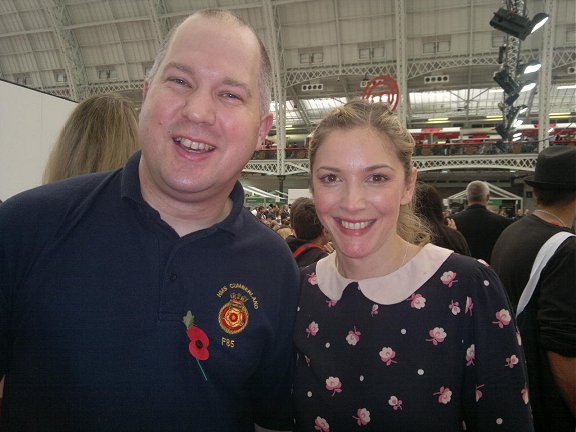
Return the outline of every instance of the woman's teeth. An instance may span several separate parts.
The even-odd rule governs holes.
[[[359,222],[353,223],[342,220],[341,224],[344,228],[352,230],[359,230],[367,227],[370,223],[371,222]]]

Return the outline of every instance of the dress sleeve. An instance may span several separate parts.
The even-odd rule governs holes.
[[[468,281],[469,287],[466,309],[471,319],[469,334],[471,341],[466,341],[465,420],[468,430],[485,432],[492,431],[533,431],[532,418],[529,399],[526,363],[520,337],[508,298],[502,284],[492,269],[478,262]]]
[[[562,244],[543,271],[540,280],[538,302],[538,321],[540,332],[540,344],[544,350],[555,352],[566,357],[576,357],[576,296],[574,292],[576,277],[576,237],[571,237]]]

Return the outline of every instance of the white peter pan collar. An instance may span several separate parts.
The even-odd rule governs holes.
[[[345,288],[352,282],[358,282],[359,288],[365,297],[379,304],[388,305],[399,303],[405,300],[423,285],[440,267],[453,252],[453,251],[430,244],[424,246],[411,260],[395,271],[387,275],[356,281],[352,279],[348,279],[340,275],[336,268],[336,253],[331,254],[317,262],[316,269],[317,280],[319,289],[331,300],[336,301],[340,299]]]

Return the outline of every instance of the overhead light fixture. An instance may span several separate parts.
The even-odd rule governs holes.
[[[516,128],[520,126],[524,123],[524,120],[520,119],[518,119],[514,121],[512,125],[513,128]]]
[[[523,40],[530,34],[545,24],[549,17],[547,14],[539,13],[531,20],[526,16],[519,14],[515,11],[500,8],[494,15],[489,24],[494,28],[518,39]]]
[[[576,89],[576,84],[572,85],[566,85],[558,86],[557,88],[558,90],[565,89]]]
[[[549,17],[550,16],[545,13],[537,13],[532,20],[531,25],[532,23],[532,28],[531,33],[532,33],[540,28],[548,21]]]
[[[493,78],[508,95],[513,95],[519,93],[521,87],[509,74],[506,69],[502,69],[494,74]]]
[[[510,138],[510,131],[508,127],[504,124],[503,123],[496,125],[495,129],[498,134],[505,140],[509,140]]]
[[[528,74],[536,72],[541,69],[541,63],[536,60],[532,60],[525,64],[520,65],[519,70],[519,74],[527,75]]]
[[[522,87],[520,91],[520,92],[524,92],[532,90],[536,85],[536,82],[532,81],[528,81],[524,83],[523,83]]]
[[[512,139],[512,141],[518,141],[523,137],[520,135],[516,136],[516,133],[515,135]]]
[[[504,63],[507,45],[505,44],[499,47],[498,59],[498,63],[500,64],[502,64]]]

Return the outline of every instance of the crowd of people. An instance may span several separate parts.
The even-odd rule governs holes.
[[[489,189],[484,181],[472,181],[466,188],[468,207],[448,216],[435,186],[418,182],[413,160],[415,140],[385,103],[353,100],[329,112],[313,132],[309,146],[311,198],[300,198],[289,204],[246,208],[239,174],[272,127],[270,108],[272,71],[265,47],[253,29],[230,11],[212,9],[197,11],[169,32],[145,81],[139,119],[123,98],[91,98],[80,104],[66,124],[46,168],[45,185],[13,196],[0,205],[0,375],[6,387],[0,405],[0,430],[69,431],[339,431],[366,430],[574,432],[576,415],[576,236],[576,147],[552,146],[540,151],[533,176],[524,179],[538,200],[536,210],[516,219],[499,216],[488,209]]]

